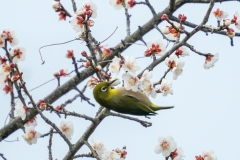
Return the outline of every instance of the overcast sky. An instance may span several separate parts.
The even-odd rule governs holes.
[[[240,65],[239,61],[240,39],[236,37],[234,41],[235,46],[231,48],[229,38],[225,36],[212,34],[207,35],[201,32],[190,39],[189,43],[193,45],[198,50],[204,53],[219,53],[220,57],[214,68],[207,70],[203,69],[204,58],[191,52],[189,57],[183,58],[185,62],[183,74],[176,80],[172,80],[172,72],[165,78],[172,81],[174,94],[164,97],[160,94],[152,101],[159,105],[175,105],[175,108],[171,110],[159,111],[157,116],[150,117],[152,119],[139,118],[153,123],[152,127],[146,128],[135,122],[115,117],[107,117],[98,127],[89,139],[102,140],[108,150],[127,146],[127,160],[154,160],[165,159],[162,155],[154,154],[154,148],[158,143],[157,137],[171,135],[174,139],[184,150],[185,160],[195,159],[194,155],[200,155],[204,149],[213,149],[219,160],[238,159],[239,148],[240,122],[239,118],[240,112],[239,104],[240,76],[239,71]],[[64,57],[67,50],[74,50],[76,57],[80,58],[81,51],[87,50],[84,44],[76,41],[71,43],[59,46],[54,46],[42,49],[42,55],[46,62],[43,66],[37,49],[44,45],[63,42],[74,39],[77,35],[68,21],[58,21],[58,16],[51,7],[52,1],[43,0],[34,2],[29,0],[21,1],[13,0],[1,1],[0,31],[7,28],[15,31],[19,40],[19,46],[26,47],[26,61],[19,63],[24,75],[27,86],[30,89],[39,85],[53,78],[54,71],[64,68],[73,69],[70,61]],[[108,0],[100,1],[94,0],[98,7],[98,15],[95,20],[95,25],[92,29],[92,33],[99,42],[107,37],[118,27],[117,31],[107,42],[109,47],[115,47],[126,34],[124,10],[116,11],[109,4]],[[23,131],[19,130],[6,139],[8,141],[20,139],[16,142],[0,142],[0,153],[3,153],[8,160],[22,159],[27,160],[48,160],[48,138],[40,138],[37,144],[29,146],[22,138]],[[209,4],[186,4],[173,15],[186,14],[188,20],[199,24]],[[146,23],[152,16],[147,7],[140,5],[129,11],[132,15],[131,20],[131,32],[135,31],[139,25]],[[91,116],[95,115],[99,105],[93,100],[92,91],[89,87],[85,93],[97,107],[93,107],[84,102],[80,103],[78,99],[66,109]],[[61,160],[68,151],[68,147],[58,135],[53,135],[53,157]],[[85,120],[69,117],[68,120],[73,121],[75,131],[71,143],[76,142],[90,123]],[[57,86],[57,82],[53,81],[38,89],[31,92],[35,101],[43,98],[51,92]],[[10,97],[1,91],[0,95],[1,103],[0,122],[2,127],[10,109]],[[218,7],[228,12],[230,20],[237,9],[240,13],[240,4],[236,2],[216,4],[214,10]],[[142,56],[147,47],[134,45],[122,54],[137,57]],[[159,81],[167,67],[164,63],[154,68],[153,81]],[[43,134],[48,132],[50,128],[37,116],[38,125],[35,129]],[[166,7],[168,1],[152,0],[154,8],[159,12]],[[158,38],[163,39],[157,31],[153,30],[143,37],[146,42]],[[64,102],[77,93],[72,91],[53,104],[55,106]],[[143,70],[151,61],[149,57],[137,60]],[[45,114],[58,125],[63,119],[59,119],[55,114]],[[71,2],[62,0],[63,5],[73,14]],[[213,26],[217,25],[215,17],[211,14],[208,24]],[[84,147],[77,153],[89,153],[88,147]],[[82,7],[83,0],[76,0],[78,8]],[[78,87],[83,88],[86,81]],[[0,50],[0,55],[4,54],[3,50]],[[61,81],[66,81],[70,78],[66,78]]]

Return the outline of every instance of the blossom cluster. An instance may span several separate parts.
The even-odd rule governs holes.
[[[91,27],[94,26],[94,21],[89,18],[96,18],[97,16],[97,8],[96,4],[93,3],[92,0],[89,0],[84,3],[83,7],[82,7],[76,11],[74,15],[71,17],[70,22],[73,27],[73,28],[77,33],[80,36],[78,37],[83,37],[83,34],[88,28],[89,25]]]
[[[110,6],[111,4],[114,8],[114,9],[118,10],[122,9],[125,5],[125,8],[130,9],[134,7],[136,3],[135,0],[110,0],[109,3],[110,1]]]
[[[4,56],[0,56],[0,86],[1,86],[5,85],[3,89],[5,92],[7,94],[11,92],[12,92],[12,83],[18,81],[20,77],[20,76],[16,69],[16,64],[21,61],[24,61],[26,56],[25,53],[26,52],[25,48],[18,46],[17,46],[19,41],[18,40],[14,31],[8,29],[4,29],[0,35],[0,47],[4,49],[6,51],[6,55]],[[10,51],[8,51],[7,44],[10,44],[12,47]]]
[[[159,143],[155,146],[154,151],[157,155],[158,154],[162,153],[163,156],[167,158],[165,159],[171,158],[171,160],[182,160],[184,151],[182,147],[177,147],[177,144],[171,136],[167,136],[163,137],[161,135],[158,139],[158,141]],[[214,152],[211,148],[210,150],[204,150],[202,153],[202,155],[196,156],[195,155],[196,160],[217,160],[217,158],[214,154]]]
[[[104,160],[124,160],[126,157],[127,153],[125,149],[124,148],[122,149],[117,148],[114,150],[109,151],[109,150],[106,149],[102,141],[98,140],[92,140],[92,147],[99,157],[100,158]]]
[[[235,14],[234,14],[232,19],[227,19],[227,18],[229,14],[226,12],[218,8],[213,12],[213,14],[217,19],[217,20],[219,23],[219,25],[222,20],[223,22],[223,26],[227,27],[226,28],[226,35],[231,38],[233,38],[235,36],[235,32],[234,29],[229,27],[231,24],[234,24],[236,28],[240,30],[240,17],[238,12],[236,10]]]

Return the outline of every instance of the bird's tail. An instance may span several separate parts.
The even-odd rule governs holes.
[[[168,109],[174,108],[174,106],[159,106],[152,104],[151,107],[151,109],[155,111],[159,110]]]

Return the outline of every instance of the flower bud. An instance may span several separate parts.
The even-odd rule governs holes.
[[[88,56],[86,51],[82,51],[84,52],[81,52],[81,54],[83,57],[87,57]]]
[[[94,21],[92,20],[88,20],[87,22],[88,26],[92,27],[93,25],[94,27]]]
[[[186,22],[184,21],[188,18],[183,14],[179,14],[178,17],[181,23]]]
[[[161,20],[167,20],[168,19],[168,15],[167,14],[163,14],[161,18]]]
[[[102,69],[103,68],[99,65],[97,65],[95,69],[97,70],[95,71],[101,71]]]
[[[235,31],[231,28],[227,28],[227,30],[226,34],[229,38],[233,38],[235,35]]]
[[[223,20],[223,22],[224,26],[228,27],[231,23],[230,19],[227,19]]]
[[[89,61],[87,61],[83,63],[83,65],[86,69],[87,68],[91,65]]]
[[[74,57],[74,55],[73,50],[67,50],[66,57],[66,58],[70,58],[69,59]]]

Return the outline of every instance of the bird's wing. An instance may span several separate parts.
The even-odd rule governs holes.
[[[138,112],[140,114],[141,112],[144,116],[144,113],[146,113],[146,115],[158,114],[150,108],[150,107],[145,104],[140,100],[130,95],[125,95],[124,98],[122,98],[125,102],[122,103],[135,102],[127,105],[133,105],[134,104],[137,106],[131,106],[130,108],[130,106],[127,108],[129,109],[127,110],[132,109],[133,112]]]

